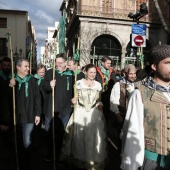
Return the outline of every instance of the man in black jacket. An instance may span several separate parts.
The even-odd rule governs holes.
[[[10,82],[9,86],[12,87],[16,86],[16,107],[17,119],[17,123],[21,125],[22,132],[23,136],[23,144],[25,149],[29,148],[31,144],[31,134],[35,125],[38,125],[40,121],[41,109],[41,98],[39,89],[37,83],[36,79],[32,76],[29,75],[29,61],[25,59],[19,59],[16,63],[17,75],[16,73],[15,79],[11,79]]]
[[[46,108],[45,111],[45,122],[46,130],[48,130],[50,135],[52,134],[52,122],[51,124],[52,116],[52,88],[54,88],[54,112],[55,130],[55,134],[57,134],[56,141],[56,154],[57,158],[58,158],[60,151],[64,130],[67,124],[71,114],[73,110],[71,106],[71,99],[73,98],[74,72],[66,69],[67,62],[66,59],[66,55],[63,53],[56,55],[56,65],[55,76],[55,80],[53,80],[53,69],[47,71],[42,85],[43,89],[46,93],[46,98],[44,104],[45,104],[44,108]],[[49,157],[52,155],[50,150],[48,155],[46,159],[44,160],[49,160]],[[49,143],[49,147],[53,145]],[[48,149],[52,150],[52,147]]]
[[[45,74],[46,70],[45,65],[44,65],[40,63],[37,65],[37,72],[38,73],[34,74],[35,79],[36,78],[39,89],[40,90],[41,98],[42,109],[41,122],[43,126],[44,129],[45,118],[44,109],[44,101],[46,93],[43,91],[42,86],[42,82],[44,79]]]

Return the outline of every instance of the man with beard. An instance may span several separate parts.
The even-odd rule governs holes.
[[[138,169],[142,165],[141,170],[170,170],[170,45],[158,45],[149,50],[147,58],[153,74],[145,79],[144,84],[138,87],[132,94],[130,98],[125,121],[123,129],[123,134],[122,138],[123,144],[122,151],[122,160],[121,169],[126,170]]]
[[[10,58],[6,57],[4,58],[3,58],[1,63],[0,78],[0,109],[0,131],[4,131],[8,130],[12,115],[11,114],[10,106],[9,93],[9,75],[11,71],[11,62]]]
[[[128,102],[128,98],[129,94],[133,91],[135,87],[134,82],[136,79],[136,71],[137,71],[134,65],[130,64],[128,65],[126,65],[124,69],[124,78],[115,84],[112,89],[110,99],[110,107],[111,111],[115,113],[117,121],[122,124],[126,113],[126,110]]]
[[[117,81],[114,70],[111,67],[111,61],[112,61],[110,57],[106,56],[104,56],[101,61],[101,65],[97,67],[96,81],[100,82],[102,86],[102,91],[105,92],[103,91],[107,90],[108,83],[110,79],[114,80],[114,83],[117,82]]]

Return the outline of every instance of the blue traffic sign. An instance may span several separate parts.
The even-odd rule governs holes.
[[[146,35],[146,24],[132,24],[132,34],[145,35]]]

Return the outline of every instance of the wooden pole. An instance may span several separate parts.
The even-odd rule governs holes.
[[[139,47],[139,50],[140,60],[142,70],[144,66],[143,61],[143,57],[142,59],[143,55],[143,47]]]
[[[143,69],[144,68],[144,64],[143,51],[143,47],[141,47],[141,68]]]
[[[66,58],[67,56],[67,62],[69,58],[69,50],[67,50],[67,54]]]
[[[52,133],[53,141],[53,169],[56,170],[56,160],[55,145],[55,128],[54,113],[54,88],[56,87],[53,87],[52,90],[52,131],[53,135]],[[56,45],[57,47],[56,42],[56,37],[54,40],[54,48],[55,52],[54,50],[53,65],[53,80],[55,80],[55,65],[56,51]]]
[[[77,88],[76,84],[77,78],[78,62],[77,60],[76,63],[76,67],[75,74],[75,78],[74,93],[74,98],[78,97],[77,96]],[[73,119],[73,123],[71,131],[71,134],[74,135],[74,117],[75,119],[74,115],[75,117],[76,104],[74,104]],[[78,50],[79,50],[80,41],[79,43],[80,40],[80,37],[78,37],[77,51]],[[71,140],[70,152],[72,149],[72,146],[74,138],[74,136]],[[71,152],[70,153],[70,167],[71,165]]]
[[[30,76],[32,73],[32,43],[31,41],[31,45],[30,56]]]
[[[96,64],[94,63],[95,51],[95,46],[94,46],[93,59],[93,64]]]
[[[16,166],[17,170],[19,170],[19,166],[18,155],[17,142],[17,138],[16,123],[16,109],[15,94],[15,87],[16,86],[12,87],[13,93],[13,118],[14,130],[14,134],[15,142],[14,140],[15,144],[15,150],[16,162]],[[12,44],[11,39],[10,28],[9,31],[9,37],[10,51],[11,63],[12,79],[14,79],[14,64],[12,50]]]
[[[78,63],[78,61],[76,61],[76,67],[75,76],[75,80],[74,93],[74,97],[76,97],[77,93],[77,89],[76,85],[77,77]],[[78,41],[77,48],[79,50],[80,41],[79,43],[80,40],[80,37],[78,37]],[[75,106],[74,109],[75,111]],[[74,116],[74,115],[73,114],[73,116]]]

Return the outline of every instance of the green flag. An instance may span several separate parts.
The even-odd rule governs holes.
[[[29,49],[27,58],[30,59],[31,53],[31,49],[30,51]]]
[[[6,45],[7,47],[7,42],[8,44],[10,34],[8,33],[4,36],[6,36]]]
[[[79,61],[80,58],[79,51],[77,48],[75,54],[73,54],[73,57],[75,61]]]

